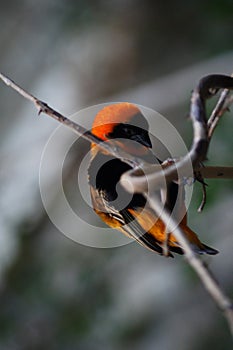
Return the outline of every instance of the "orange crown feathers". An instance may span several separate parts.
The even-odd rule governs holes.
[[[123,103],[118,103],[107,106],[100,110],[97,114],[94,120],[92,127],[92,133],[98,137],[103,140],[107,140],[106,134],[107,135],[112,132],[114,126],[119,123],[126,123],[130,121],[135,114],[141,113],[138,107],[133,104],[125,102],[121,102]]]

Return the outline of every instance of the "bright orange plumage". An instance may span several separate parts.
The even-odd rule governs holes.
[[[160,219],[158,219],[152,210],[147,204],[143,195],[139,194],[130,195],[119,183],[120,178],[123,173],[131,168],[130,166],[122,161],[102,152],[98,146],[92,145],[92,157],[89,169],[89,180],[93,207],[95,211],[107,225],[118,230],[131,237],[147,248],[163,255],[163,244],[166,238],[165,225]],[[92,132],[97,136],[104,141],[111,139],[117,139],[118,146],[123,147],[129,154],[136,154],[145,160],[150,163],[160,162],[155,156],[151,150],[152,146],[148,131],[148,123],[138,107],[130,103],[119,103],[104,107],[95,117],[92,128]],[[197,236],[187,225],[187,219],[186,214],[180,224],[180,225],[194,250],[198,253],[217,254],[216,250],[207,246],[202,243]],[[178,194],[178,185],[172,182],[167,189],[167,197],[165,205],[171,213],[174,208]],[[169,238],[168,245],[170,252],[183,253],[182,249],[172,233]]]
[[[103,109],[99,111],[94,120],[92,127],[92,133],[97,136],[103,140],[107,140],[108,137],[106,135],[110,133],[113,129],[116,124],[130,122],[131,118],[136,114],[140,112],[139,108],[132,104],[124,102],[125,103],[120,103],[104,107]]]

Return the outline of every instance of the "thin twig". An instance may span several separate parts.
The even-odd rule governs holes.
[[[195,180],[196,180],[201,184],[202,190],[202,200],[199,206],[197,211],[200,213],[203,210],[207,200],[207,194],[206,187],[209,186],[205,183],[204,178],[200,170],[203,168],[205,166],[202,164],[200,164],[200,169],[199,171],[195,170]]]
[[[176,171],[187,165],[188,158],[191,159],[194,169],[199,168],[201,162],[205,160],[207,154],[209,143],[207,122],[205,108],[205,100],[210,97],[215,89],[225,87],[233,89],[233,79],[229,77],[217,75],[214,75],[203,78],[193,93],[190,113],[193,124],[194,134],[192,146],[188,154],[180,161],[169,168],[165,169],[163,174],[161,171],[156,174],[152,173],[145,177],[141,183],[139,177],[140,190],[143,189],[143,181],[149,189],[153,188],[153,181],[160,176],[163,176],[176,169]],[[223,312],[228,322],[229,327],[233,336],[233,305],[231,301],[221,289],[216,281],[206,268],[200,259],[195,254],[181,229],[177,228],[177,223],[165,209],[162,213],[161,210],[161,204],[153,193],[142,191],[150,206],[160,217],[166,225],[168,232],[172,230],[172,231],[183,250],[186,258],[188,262],[197,273],[203,284],[216,303]],[[130,172],[124,174],[124,180],[130,181]],[[137,190],[134,182],[134,189]]]
[[[201,182],[202,190],[202,200],[200,205],[199,206],[197,211],[199,212],[199,213],[203,211],[205,205],[207,200],[207,196],[206,187],[207,185],[203,182]]]
[[[172,231],[185,253],[185,257],[190,266],[194,269],[206,289],[218,306],[223,312],[228,322],[228,324],[233,336],[233,306],[232,301],[228,298],[219,285],[216,280],[199,257],[194,253],[190,245],[183,232],[171,216],[161,205],[157,197],[150,193],[144,193],[145,196],[150,206],[155,212],[160,214],[162,221],[167,223]]]
[[[85,139],[91,143],[98,145],[102,150],[113,155],[118,158],[123,159],[127,163],[132,166],[142,166],[144,163],[142,159],[133,157],[119,148],[113,140],[109,140],[108,142],[104,142],[93,134],[88,130],[64,116],[52,108],[46,103],[40,100],[25,90],[17,84],[12,80],[4,75],[5,74],[0,73],[0,79],[7,85],[16,91],[25,98],[30,101],[33,102],[38,111],[39,114],[43,113],[53,118],[59,122],[70,128],[75,133]]]
[[[145,173],[141,176],[133,169],[123,174],[122,179],[123,182],[127,183],[131,182],[132,187],[132,191],[145,192],[149,183],[155,187],[155,188],[163,182],[165,178],[169,181],[176,178],[178,173],[180,178],[191,177],[193,176],[193,171],[200,168],[200,164],[206,159],[209,143],[208,130],[205,106],[205,100],[212,96],[214,91],[219,88],[224,88],[233,89],[233,78],[228,76],[220,75],[212,75],[202,78],[194,91],[193,91],[191,103],[190,115],[193,125],[193,143],[188,154],[172,165],[159,171],[157,165],[152,165],[151,167],[143,169]]]
[[[230,93],[228,89],[224,89],[222,92],[218,102],[215,107],[208,121],[208,134],[209,140],[213,135],[214,131],[220,119],[224,113],[224,105],[227,98],[229,94]]]
[[[44,113],[70,128],[74,132],[91,143],[96,144],[105,151],[110,153],[116,157],[122,159],[130,165],[134,165],[134,169],[131,170],[123,176],[122,180],[128,182],[128,173],[133,186],[132,190],[138,190],[142,193],[146,186],[148,181],[152,183],[156,188],[164,184],[164,177],[167,181],[176,179],[178,168],[186,178],[193,175],[190,172],[190,158],[188,155],[185,160],[174,160],[172,169],[166,165],[165,166],[146,164],[140,159],[131,156],[120,149],[114,144],[114,139],[108,142],[104,142],[89,131],[80,125],[67,118],[52,108],[46,103],[40,100],[14,82],[13,80],[0,73],[0,78],[5,84],[13,89],[29,101],[33,102],[39,113]],[[202,169],[198,169],[202,174],[204,178],[233,178],[232,168],[228,167],[203,167]],[[143,171],[136,167],[138,166],[143,167]],[[233,99],[229,99],[229,104],[233,102]],[[149,176],[156,174],[153,179]],[[146,180],[141,181],[146,175]],[[166,167],[167,171],[163,171]],[[161,171],[163,172],[161,177]]]
[[[205,179],[233,179],[233,167],[229,167],[213,166],[204,166],[197,170],[200,172],[202,178]]]
[[[229,89],[224,89],[221,94],[219,99],[215,107],[212,112],[210,117],[208,120],[208,136],[210,140],[213,135],[214,131],[220,119],[232,103],[232,99],[228,97],[230,92]],[[232,77],[233,75],[233,74],[231,75]]]
[[[16,91],[21,95],[27,99],[31,101],[36,104],[37,103],[35,102],[39,100],[36,98],[31,94],[26,91],[17,84],[12,80],[6,76],[4,74],[0,73],[0,78],[6,85],[10,87]]]
[[[225,76],[214,75],[205,78],[201,80],[199,85],[194,91],[192,98],[191,113],[191,117],[193,122],[194,134],[193,144],[188,154],[182,159],[175,164],[159,171],[155,174],[151,173],[147,176],[140,176],[141,180],[143,177],[146,184],[146,189],[155,188],[153,181],[156,177],[157,185],[161,179],[164,181],[164,176],[169,177],[170,175],[170,180],[176,178],[178,170],[186,170],[188,165],[190,165],[190,159],[195,168],[199,163],[205,159],[209,144],[208,140],[207,127],[204,104],[205,99],[209,97],[210,93],[210,88],[222,87],[233,88],[233,79]],[[205,287],[213,299],[223,312],[227,320],[233,335],[233,312],[232,303],[227,296],[226,296],[202,262],[195,254],[189,244],[182,231],[174,220],[166,210],[161,211],[161,204],[154,195],[150,193],[144,193],[147,200],[153,210],[161,215],[161,219],[170,227],[172,227],[172,231],[177,239],[183,250],[188,263],[196,272]],[[103,143],[89,131],[68,119],[20,87],[11,80],[0,73],[0,78],[6,84],[15,90],[27,99],[34,103],[38,110],[52,117],[58,121],[69,127],[76,133],[90,142],[97,145],[107,152],[118,158],[122,159],[131,165],[135,167],[143,165],[143,171],[145,165],[139,160],[135,159],[123,152],[111,142],[107,142]],[[126,178],[131,187],[134,185],[136,192],[145,192],[144,186],[135,187],[134,184],[134,177],[129,175]],[[155,168],[148,166],[149,171]],[[136,173],[141,171],[137,168]],[[135,171],[131,175],[135,175]]]

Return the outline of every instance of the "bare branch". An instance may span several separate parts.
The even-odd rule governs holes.
[[[113,140],[107,141],[109,142],[104,142],[100,139],[94,135],[88,130],[64,116],[52,108],[46,103],[40,100],[25,90],[17,84],[12,80],[4,75],[5,74],[0,73],[0,79],[7,85],[16,91],[25,98],[30,101],[33,102],[38,111],[39,114],[43,113],[53,118],[59,122],[70,128],[73,132],[77,134],[91,143],[95,144],[99,147],[106,152],[111,154],[116,157],[122,159],[131,166],[135,166],[144,165],[143,159],[133,157],[129,154],[120,149]]]
[[[216,105],[212,112],[210,117],[208,121],[208,136],[210,140],[213,135],[214,131],[220,119],[232,103],[233,102],[232,97],[231,95],[229,99],[229,95],[230,91],[228,89],[224,89],[221,94],[217,104]]]
[[[190,113],[193,124],[194,135],[192,147],[187,155],[178,162],[163,170],[137,177],[137,172],[130,171],[122,176],[124,186],[126,180],[133,186],[134,190],[140,192],[142,191],[150,206],[160,217],[162,220],[172,231],[183,250],[188,263],[195,271],[201,280],[206,289],[223,312],[228,322],[229,327],[233,336],[233,305],[230,299],[224,293],[216,281],[201,260],[196,256],[191,247],[184,234],[177,224],[166,210],[162,211],[162,207],[160,202],[154,194],[149,192],[144,192],[149,188],[157,188],[154,186],[160,177],[160,181],[172,173],[179,170],[185,170],[190,159],[193,165],[195,171],[197,167],[200,172],[200,163],[205,160],[209,144],[208,129],[205,108],[205,100],[210,97],[216,92],[216,88],[220,88],[225,87],[233,89],[233,79],[229,77],[216,75],[212,75],[202,79],[197,87],[194,91],[192,96],[191,109]],[[224,169],[224,174],[230,173]],[[205,191],[204,197],[203,206],[205,202]],[[217,176],[222,175],[218,171]],[[208,169],[210,174],[212,169]],[[176,174],[173,179],[177,178]],[[166,244],[165,253],[167,248]],[[216,167],[215,174],[216,176]]]
[[[142,171],[142,169],[133,169],[129,171],[122,175],[121,182],[126,184],[130,182],[132,187],[131,188],[132,193],[136,191],[141,192],[145,189],[145,181],[148,185],[148,181],[156,188],[164,185],[165,181],[178,180],[177,171],[173,177],[173,172],[167,175],[164,171],[163,176],[161,176],[161,170],[166,168],[167,166],[155,164],[156,165],[144,166]],[[199,173],[201,178],[206,179],[233,179],[233,167],[213,166],[202,166],[196,168],[195,173]],[[182,169],[182,175],[186,178],[193,177],[193,174],[190,173],[190,167]],[[180,161],[178,160],[173,162],[176,163]],[[143,178],[146,177],[146,180]],[[196,174],[194,177],[196,178]]]
[[[145,196],[151,208],[159,215],[163,222],[166,222],[171,229],[185,253],[185,256],[189,265],[193,268],[199,277],[203,284],[205,288],[218,306],[223,312],[228,322],[232,334],[233,336],[233,306],[232,302],[225,294],[213,276],[208,270],[204,263],[201,260],[193,251],[183,232],[179,227],[174,220],[170,215],[163,207],[160,202],[154,194],[148,193],[144,193]]]
[[[233,89],[233,78],[225,75],[211,75],[203,78],[193,92],[191,102],[190,116],[193,126],[193,143],[188,154],[172,165],[159,171],[157,165],[152,165],[151,168],[144,168],[144,174],[140,175],[137,170],[132,170],[122,175],[122,181],[126,183],[132,182],[131,183],[133,191],[145,192],[149,183],[155,187],[162,184],[165,178],[169,181],[177,178],[177,173],[182,175],[182,177],[193,177],[192,169],[196,170],[197,167],[200,171],[200,163],[204,161],[206,157],[210,140],[208,136],[208,128],[205,107],[205,101],[216,93],[217,89],[226,87],[229,89]]]
[[[53,118],[72,129],[76,133],[90,142],[95,144],[107,152],[131,165],[134,169],[127,173],[122,178],[122,183],[128,190],[133,188],[137,192],[143,193],[151,207],[155,212],[160,214],[161,219],[170,227],[172,227],[172,231],[183,250],[188,263],[196,272],[206,289],[220,309],[222,310],[227,320],[233,335],[233,308],[232,303],[222,290],[211,274],[199,258],[195,254],[189,244],[182,231],[166,210],[161,210],[161,204],[157,199],[153,193],[147,193],[147,188],[155,188],[164,183],[164,177],[168,180],[173,180],[177,178],[177,173],[181,172],[183,176],[193,176],[190,173],[190,164],[206,175],[210,177],[215,176],[223,178],[230,176],[232,179],[232,168],[212,167],[207,167],[200,170],[199,163],[205,160],[208,149],[209,143],[208,127],[205,112],[205,100],[213,94],[213,90],[220,88],[224,88],[233,89],[233,79],[227,76],[217,75],[208,76],[202,79],[197,87],[194,91],[192,96],[191,111],[190,115],[193,123],[194,136],[192,146],[188,154],[183,158],[170,166],[166,164],[161,166],[157,165],[152,166],[145,163],[140,159],[136,159],[120,149],[112,142],[102,142],[89,131],[65,117],[20,87],[11,80],[0,73],[0,79],[27,99],[34,103],[37,109]],[[138,167],[143,167],[143,170]]]
[[[38,100],[31,94],[27,92],[22,88],[18,85],[12,80],[6,76],[4,74],[0,73],[0,78],[6,85],[10,87],[16,91],[21,95],[32,102],[36,104],[36,103]]]
[[[202,187],[202,199],[201,203],[198,208],[198,211],[199,213],[202,212],[203,209],[205,205],[207,200],[207,196],[206,187],[207,185],[203,182],[201,183]]]
[[[218,178],[225,179],[233,179],[233,167],[229,167],[213,166],[204,166],[200,168],[199,168],[198,172],[199,171],[202,177],[202,178],[209,179],[220,179]]]

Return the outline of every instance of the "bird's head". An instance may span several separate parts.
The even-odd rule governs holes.
[[[148,131],[148,123],[138,107],[133,104],[124,102],[110,105],[105,107],[99,111],[94,120],[92,128],[92,133],[102,140],[105,141],[113,139],[117,139],[121,142],[121,146],[128,152],[132,154],[136,154],[145,153],[148,148],[152,148],[152,146]]]

